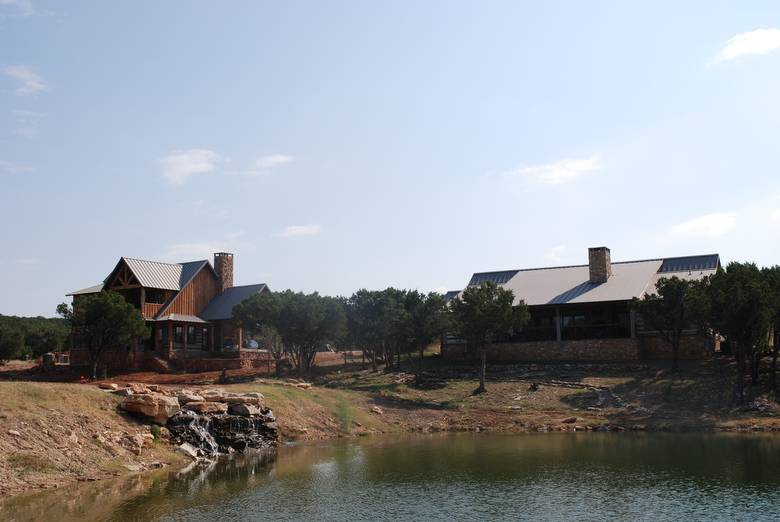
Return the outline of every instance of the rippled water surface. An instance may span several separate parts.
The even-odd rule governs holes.
[[[780,520],[780,437],[743,435],[715,435],[572,433],[523,435],[446,435],[281,448],[275,457],[257,455],[223,460],[211,465],[83,485],[14,499],[0,506],[0,520],[53,520],[58,522],[94,520],[138,521],[143,520],[197,521],[232,520],[523,520]]]

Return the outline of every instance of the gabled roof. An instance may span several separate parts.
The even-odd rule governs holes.
[[[179,291],[185,287],[189,281],[193,279],[198,272],[206,266],[212,267],[207,260],[194,261],[182,263],[167,263],[122,257],[117,265],[117,269],[122,262],[126,263],[142,287]],[[104,280],[104,284],[108,284],[116,269]]]
[[[697,279],[714,273],[720,265],[719,255],[711,255],[682,257],[611,263],[613,275],[604,283],[591,283],[589,279],[589,265],[583,265],[477,273],[472,276],[469,286],[490,280],[514,292],[516,305],[521,299],[530,306],[601,302],[630,300],[635,297],[640,298],[646,293],[654,291],[658,278],[675,276],[688,279]]]
[[[65,295],[72,296],[79,295],[94,294],[98,293],[102,291],[104,286],[101,282],[101,284],[74,291]]]
[[[204,319],[209,321],[229,319],[233,318],[232,309],[239,303],[253,295],[258,294],[267,289],[267,285],[263,284],[239,286],[226,289],[224,292],[216,296],[207,306],[200,315]]]
[[[453,290],[451,291],[447,291],[444,295],[444,299],[445,303],[448,303],[457,296],[461,293],[461,290]]]

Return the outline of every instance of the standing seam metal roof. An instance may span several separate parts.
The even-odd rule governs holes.
[[[227,289],[222,293],[214,298],[210,302],[200,315],[204,319],[212,321],[215,320],[232,319],[233,315],[232,310],[236,305],[255,294],[258,294],[268,287],[264,284],[251,285],[232,287]]]
[[[516,305],[522,299],[528,306],[629,300],[655,290],[655,286],[659,278],[675,276],[688,279],[697,279],[715,272],[720,265],[719,255],[707,255],[611,263],[613,274],[605,283],[598,284],[589,282],[589,264],[582,265],[546,268],[525,269],[510,271],[476,273],[472,276],[469,287],[489,279],[514,292]],[[510,275],[507,280],[500,281]]]
[[[209,262],[205,260],[174,264],[123,257],[120,262],[124,260],[142,287],[179,291]],[[107,284],[114,273],[114,269],[103,283]]]

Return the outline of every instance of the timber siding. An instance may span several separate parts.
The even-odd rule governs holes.
[[[193,315],[197,316],[217,294],[218,283],[216,278],[210,270],[201,270],[174,298],[173,300],[163,312],[164,315],[174,314]]]

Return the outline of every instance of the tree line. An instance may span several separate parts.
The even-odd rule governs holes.
[[[418,354],[422,359],[425,348],[447,332],[458,334],[475,355],[480,354],[480,384],[476,391],[484,391],[486,359],[491,344],[522,330],[530,317],[528,307],[508,290],[488,281],[467,288],[447,304],[441,294],[392,288],[376,291],[362,289],[347,297],[333,297],[289,291],[257,294],[237,305],[233,311],[234,319],[279,362],[288,358],[300,375],[310,375],[317,352],[333,344],[341,350],[361,351],[373,368],[399,366],[402,355]],[[780,323],[780,267],[759,268],[753,263],[733,263],[702,279],[679,277],[661,278],[653,291],[631,303],[642,320],[672,347],[672,367],[677,370],[682,338],[694,331],[723,339],[736,360],[736,394],[744,401],[746,378],[753,385],[759,384],[762,359],[769,357],[769,384],[776,389],[780,347],[776,341],[776,330]],[[149,334],[139,311],[117,294],[109,292],[84,297],[76,311],[62,304],[57,310],[66,321],[0,317],[0,339],[15,355],[25,345],[34,355],[61,348],[68,332],[66,322],[90,351],[93,373],[103,352]],[[18,334],[20,324],[27,325],[22,335]]]
[[[736,394],[741,403],[745,401],[745,383],[747,378],[752,386],[759,384],[761,362],[767,356],[771,357],[769,369],[769,385],[776,390],[779,351],[777,329],[780,324],[780,266],[760,268],[754,263],[732,262],[712,275],[696,280],[674,277],[661,279],[656,286],[656,291],[634,300],[634,307],[643,319],[671,345],[673,356],[673,368],[677,370],[681,340],[686,330],[693,328],[712,336],[719,336],[736,360],[735,371]]]
[[[31,317],[21,317],[0,315],[0,362],[12,359],[27,359],[36,357],[51,351],[62,351],[65,347],[70,330],[65,321],[57,318]]]
[[[277,369],[283,356],[289,356],[298,372],[307,376],[313,366],[316,353],[332,343],[342,350],[360,350],[375,370],[381,364],[391,367],[400,364],[401,355],[417,352],[422,358],[424,349],[447,329],[449,323],[444,298],[440,294],[388,288],[380,291],[359,290],[349,297],[332,297],[288,291],[275,293],[269,292],[253,296],[236,306],[233,311],[234,319],[240,323],[247,333],[269,350],[277,361]]]

